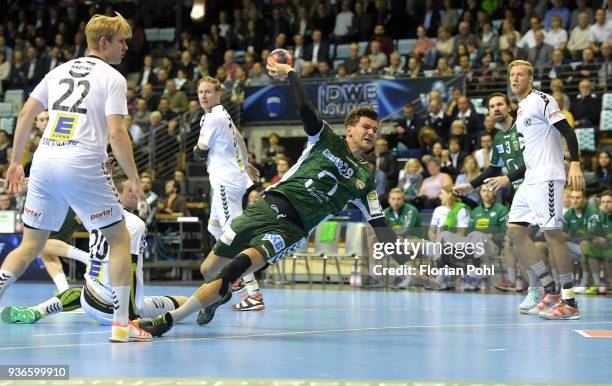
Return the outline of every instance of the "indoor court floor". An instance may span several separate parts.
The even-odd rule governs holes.
[[[315,285],[314,289],[264,288],[267,309],[262,312],[232,312],[227,304],[220,308],[210,325],[203,327],[195,325],[195,315],[151,343],[108,344],[109,327],[100,326],[79,311],[52,316],[33,325],[0,325],[0,364],[61,364],[70,366],[70,377],[104,380],[156,378],[210,378],[218,380],[192,384],[225,385],[309,384],[326,385],[366,385],[374,381],[402,381],[396,384],[450,385],[479,384],[607,384],[612,382],[612,297],[578,297],[583,319],[575,321],[546,321],[533,316],[520,315],[516,307],[524,295],[432,292],[341,290]],[[1,305],[33,305],[49,297],[55,289],[51,284],[18,284],[6,291]],[[146,293],[150,295],[190,295],[195,287],[147,286]],[[19,383],[0,380],[0,386]]]

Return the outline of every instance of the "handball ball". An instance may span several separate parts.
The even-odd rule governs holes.
[[[291,55],[287,50],[283,49],[276,49],[270,53],[270,56],[275,62],[283,64],[287,64],[291,66],[293,66],[293,59]]]

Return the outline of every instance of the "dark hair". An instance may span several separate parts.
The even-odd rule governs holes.
[[[172,181],[173,183],[174,188],[174,192],[178,194],[180,193],[180,184],[175,179],[171,179],[167,181],[169,182]]]
[[[359,107],[349,112],[345,120],[345,127],[355,126],[361,117],[364,116],[373,120],[377,121],[378,117],[377,111],[372,108],[368,107]]]
[[[494,92],[487,97],[486,102],[486,107],[488,110],[489,103],[492,98],[497,97],[502,97],[504,100],[507,106],[511,106],[511,102],[507,94],[506,94],[499,92]]]
[[[594,171],[596,175],[601,177],[601,175],[605,172],[602,168],[599,163],[599,156],[603,153],[607,154],[609,159],[610,159],[610,162],[605,170],[609,173],[608,174],[612,173],[612,158],[611,153],[605,150],[600,150],[598,151],[597,152],[597,160],[595,163]]]
[[[604,190],[601,194],[601,197],[608,196],[612,196],[612,190],[610,189],[606,189],[608,190]]]

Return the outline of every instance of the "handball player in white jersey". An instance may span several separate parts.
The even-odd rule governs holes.
[[[562,231],[563,215],[563,191],[566,181],[566,174],[561,137],[565,138],[570,155],[570,163],[567,181],[572,189],[584,190],[584,179],[580,167],[578,142],[574,131],[565,118],[554,98],[533,88],[533,67],[529,61],[516,60],[509,64],[509,75],[512,92],[517,96],[519,103],[516,120],[517,131],[525,165],[524,172],[524,181],[516,191],[509,214],[508,237],[515,250],[525,257],[531,269],[539,279],[541,287],[529,289],[528,295],[532,300],[532,306],[526,313],[538,315],[547,319],[579,319],[580,315],[574,296],[571,257]],[[542,229],[559,271],[560,295],[556,289],[555,282],[533,242],[528,235],[527,228],[529,224],[536,224]],[[486,181],[489,189],[496,190],[508,180],[504,177],[496,177]]]
[[[248,188],[260,177],[256,168],[248,164],[248,155],[245,141],[234,124],[230,115],[220,103],[222,91],[221,84],[217,79],[210,77],[205,77],[198,82],[198,97],[205,114],[201,120],[200,136],[194,151],[194,158],[206,164],[211,184],[211,206],[208,229],[216,240],[228,229],[232,220],[243,213],[243,197]],[[235,293],[246,286],[247,296],[238,303],[231,308],[237,311],[259,311],[265,309],[263,298],[253,273],[243,278],[241,283],[232,289]],[[201,265],[201,272],[207,281],[215,277],[226,262],[223,258],[216,256],[211,252]],[[206,325],[209,321],[204,310],[197,322]]]
[[[57,231],[63,223],[70,205],[88,230],[100,229],[110,247],[109,271],[113,294],[114,319],[110,340],[114,342],[141,341],[151,340],[151,336],[133,325],[128,318],[130,287],[130,240],[123,216],[123,209],[105,165],[109,140],[115,158],[128,176],[132,192],[139,203],[145,200],[134,161],[130,139],[122,124],[124,116],[128,114],[126,97],[127,87],[125,78],[110,65],[120,63],[127,50],[126,40],[131,37],[131,28],[123,17],[118,14],[114,17],[94,15],[86,25],[86,37],[91,56],[71,60],[57,67],[47,74],[30,95],[19,115],[14,138],[12,160],[7,173],[6,186],[10,192],[18,192],[24,180],[23,152],[35,117],[47,107],[49,111],[49,121],[33,158],[23,217],[25,227],[22,244],[7,256],[0,270],[0,294],[23,273],[34,258],[40,253],[51,231]]]

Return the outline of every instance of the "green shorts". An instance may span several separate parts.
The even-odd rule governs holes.
[[[595,245],[590,241],[588,245],[582,252],[582,257],[581,259],[582,263],[586,263],[586,257],[593,257],[602,260],[612,260],[612,248],[608,247],[600,247]]]
[[[248,248],[256,248],[264,257],[268,264],[272,264],[293,253],[307,242],[308,236],[306,232],[298,226],[285,218],[277,219],[277,214],[264,199],[260,199],[246,209],[243,214],[233,220],[230,224],[230,228],[223,233],[213,248],[214,255],[232,259]]]
[[[69,207],[67,215],[60,229],[56,232],[52,232],[49,237],[49,239],[60,240],[71,245],[73,233],[79,229],[80,223],[77,216],[73,210]]]

